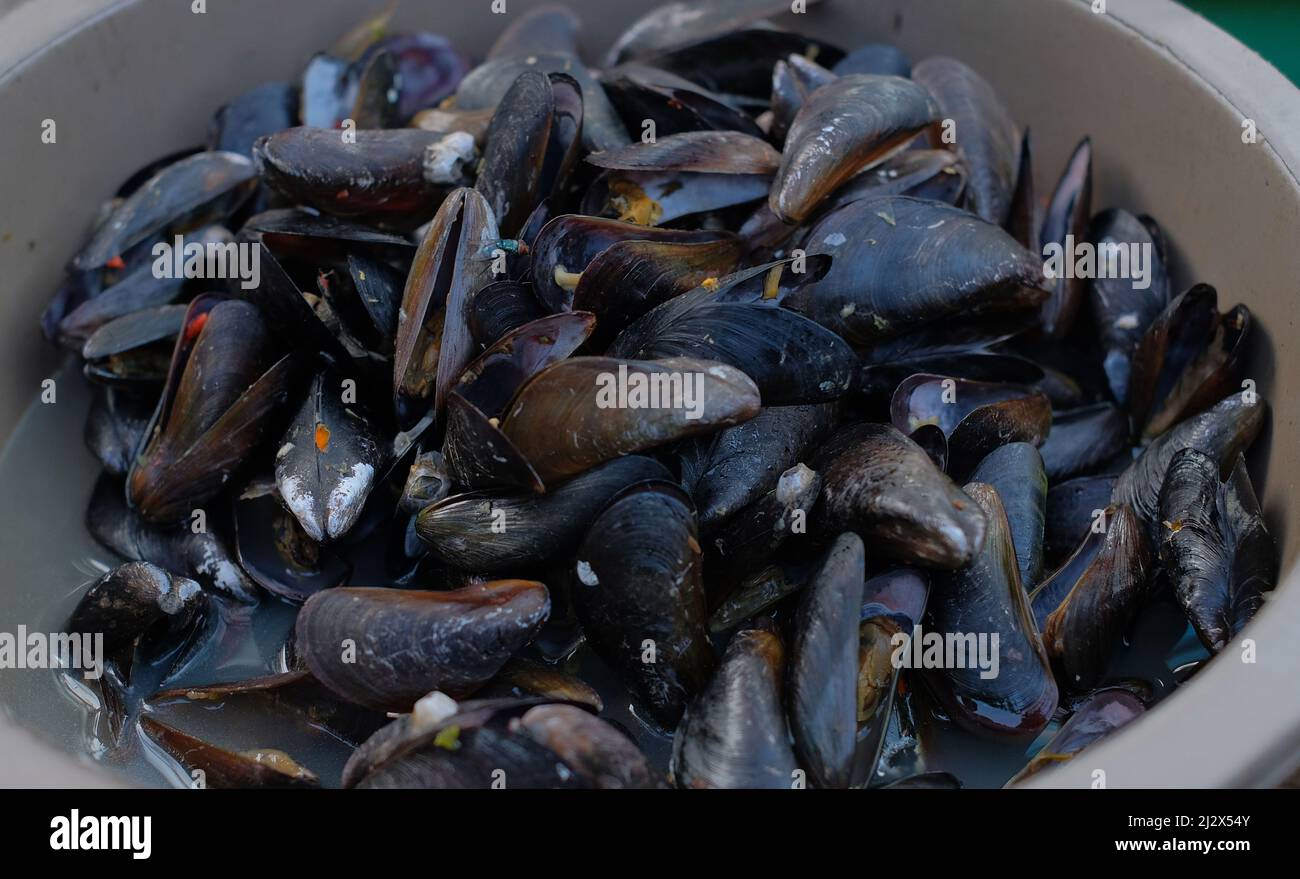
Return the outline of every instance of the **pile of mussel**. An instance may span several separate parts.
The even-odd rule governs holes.
[[[300,81],[255,87],[216,112],[207,148],[165,158],[134,175],[108,204],[43,321],[48,337],[80,355],[95,393],[85,439],[104,467],[85,520],[95,539],[125,561],[88,587],[69,628],[104,634],[113,662],[102,687],[115,742],[147,742],[219,786],[315,786],[322,780],[273,740],[252,751],[225,750],[165,719],[168,703],[266,698],[355,748],[340,778],[345,787],[949,787],[962,780],[925,757],[926,736],[941,728],[1026,748],[1020,779],[1062,762],[1143,713],[1168,684],[1114,675],[1140,618],[1158,604],[1180,608],[1204,650],[1185,676],[1224,649],[1261,606],[1276,577],[1276,555],[1243,457],[1266,421],[1267,407],[1244,372],[1252,316],[1242,304],[1223,311],[1213,286],[1173,287],[1163,230],[1150,218],[1092,202],[1092,147],[1083,139],[1052,193],[1035,192],[1031,140],[978,72],[948,56],[912,61],[888,44],[845,50],[769,23],[787,2],[726,0],[661,6],[631,26],[595,70],[578,58],[575,16],[559,5],[515,13],[478,67],[432,33],[389,34],[387,12],[311,59]],[[290,636],[263,677],[234,681],[184,680],[190,658],[271,606],[297,609]],[[952,662],[906,664],[898,647],[921,631],[956,639],[996,637],[996,672]],[[1043,254],[1072,240],[1112,255],[1148,254],[1145,272],[1053,272]],[[178,278],[157,255],[173,242],[200,257]],[[152,662],[173,670],[141,697],[134,672]],[[672,738],[670,761],[646,757],[645,742]],[[607,719],[612,702],[631,706],[631,723]],[[635,390],[677,387],[656,405]]]

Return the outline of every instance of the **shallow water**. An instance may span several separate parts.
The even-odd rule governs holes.
[[[0,631],[59,632],[89,582],[118,561],[88,536],[82,520],[99,465],[82,444],[82,430],[91,392],[71,363],[57,374],[57,403],[32,404],[0,457],[0,556],[4,561],[0,595]],[[124,748],[110,748],[107,727],[98,716],[98,687],[73,672],[37,669],[0,671],[0,708],[49,743],[85,760],[94,760],[138,784],[189,786],[190,776],[139,735],[127,735]],[[154,706],[153,716],[184,731],[233,750],[278,748],[334,786],[351,746],[252,696],[218,703],[184,703]],[[165,681],[169,687],[238,680],[283,670],[282,646],[296,609],[271,598],[250,615],[237,613],[218,623],[227,627]],[[1056,730],[1051,726],[1028,747],[979,741],[941,721],[931,721],[921,732],[916,769],[950,771],[970,787],[1001,787]],[[1178,608],[1164,602],[1147,609],[1111,668],[1111,677],[1142,677],[1155,685],[1158,699],[1173,688],[1173,669],[1206,656]],[[672,742],[638,722],[612,672],[583,649],[572,661],[580,676],[599,691],[606,703],[604,716],[632,732],[655,765],[666,768]],[[138,668],[132,695],[153,693],[164,684],[164,664]]]

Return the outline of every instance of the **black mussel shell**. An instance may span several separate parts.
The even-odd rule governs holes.
[[[1005,228],[1021,245],[1032,252],[1041,252],[1040,208],[1035,197],[1033,173],[1033,151],[1030,131],[1027,127],[1022,134],[1016,183]]]
[[[861,199],[832,212],[813,225],[803,244],[808,253],[827,253],[833,260],[826,277],[805,287],[793,306],[856,345],[902,335],[925,325],[960,316],[962,320],[1000,314],[1012,319],[1017,311],[1037,308],[1045,296],[1042,261],[1000,228],[948,204],[900,196]]]
[[[698,465],[698,471],[688,480],[684,472],[683,481],[696,504],[701,528],[706,534],[736,513],[775,488],[781,475],[819,445],[833,427],[836,415],[835,404],[814,404],[801,406],[767,406],[750,420],[697,441],[704,444],[706,453]]]
[[[690,700],[704,686],[715,663],[708,635],[706,602],[702,581],[701,551],[689,499],[675,487],[664,483],[648,483],[632,488],[609,504],[593,523],[578,550],[573,598],[585,633],[595,652],[617,671],[638,705],[648,713],[647,719],[667,730],[674,728]]]
[[[606,56],[606,63],[612,65],[629,58],[635,58],[680,47],[696,41],[721,36],[789,10],[789,4],[778,0],[719,0],[706,5],[683,2],[670,2],[659,5],[635,20],[612,44]]]
[[[1151,555],[1142,525],[1126,506],[1120,506],[1110,515],[1105,538],[1092,562],[1081,572],[1068,593],[1043,624],[1043,642],[1065,688],[1076,690],[1090,689],[1100,681],[1110,659],[1147,596],[1151,574]]]
[[[767,27],[754,27],[696,38],[677,47],[640,56],[638,60],[685,77],[714,92],[763,99],[769,96],[771,70],[776,62],[793,54],[802,56],[825,66],[830,66],[838,62],[844,54],[841,50],[821,41],[790,32]]]
[[[442,592],[399,589],[347,587],[324,590],[309,598],[296,618],[296,647],[314,676],[337,694],[351,702],[382,711],[407,711],[423,695],[437,689],[456,697],[467,695],[491,679],[512,654],[532,640],[548,616],[551,602],[542,583],[503,579]]]
[[[157,386],[166,380],[170,361],[176,338],[184,325],[187,309],[186,305],[162,305],[139,310],[114,319],[100,326],[86,341],[81,351],[86,377],[94,382],[115,386]]]
[[[331,548],[323,546],[310,536],[274,492],[274,483],[268,476],[260,482],[255,481],[236,501],[234,514],[235,534],[234,544],[240,567],[259,585],[271,593],[292,602],[301,602],[315,592],[342,585],[352,573],[352,566]]]
[[[812,92],[791,123],[780,168],[773,183],[770,205],[772,212],[790,224],[804,223],[823,199],[858,172],[881,162],[907,145],[917,134],[941,117],[938,106],[923,86],[899,77],[854,74],[840,77]]]
[[[688,708],[675,734],[671,772],[674,783],[682,789],[741,789],[750,788],[789,789],[794,785],[797,766],[790,744],[782,698],[782,688],[785,671],[785,651],[778,633],[762,629],[750,629],[737,633],[729,643],[716,674]]]
[[[1044,535],[1044,550],[1049,567],[1053,567],[1074,550],[1096,520],[1097,514],[1109,505],[1118,474],[1080,477],[1052,485],[1048,491]]]
[[[921,677],[952,720],[967,730],[988,737],[1017,740],[1032,740],[1051,720],[1058,701],[1058,690],[1020,579],[1009,525],[995,489],[973,482],[964,488],[988,519],[988,530],[983,546],[969,566],[946,576],[946,582],[937,585],[931,596],[925,637],[911,649],[924,656],[925,640],[933,636],[946,642],[958,637],[966,646],[964,667],[923,667]],[[985,634],[996,669],[975,660],[976,647],[970,643]]]
[[[1118,508],[1112,505],[1098,510],[1092,526],[1080,531],[1073,548],[1062,563],[1028,593],[1031,607],[1039,631],[1043,630],[1047,619],[1063,602],[1080,578],[1093,563],[1106,540],[1107,528]]]
[[[652,130],[657,138],[696,131],[734,131],[757,137],[764,135],[762,129],[729,98],[711,93],[697,84],[669,72],[636,64],[623,64],[604,73],[602,77],[604,88],[628,129],[641,131],[643,137]]]
[[[478,291],[472,299],[470,309],[470,327],[475,342],[484,347],[490,346],[516,328],[544,316],[546,312],[533,294],[531,285],[520,281],[506,279],[492,282]]]
[[[123,478],[128,471],[142,439],[145,435],[155,405],[147,398],[120,390],[101,388],[96,390],[84,431],[85,444],[110,475]]]
[[[220,108],[214,116],[209,133],[209,149],[237,153],[252,158],[254,143],[260,138],[293,127],[297,122],[299,102],[298,89],[287,82],[267,82],[248,90]]]
[[[180,296],[186,279],[182,277],[156,278],[152,265],[145,265],[131,272],[96,296],[87,300],[64,317],[58,324],[58,343],[79,352],[94,333],[109,322],[140,311],[170,304]]]
[[[1041,232],[1051,292],[1042,309],[1042,326],[1045,334],[1054,339],[1061,339],[1070,331],[1086,293],[1088,281],[1072,270],[1076,252],[1070,244],[1086,243],[1091,212],[1092,171],[1092,150],[1090,140],[1086,137],[1074,151],[1048,206]]]
[[[1276,581],[1276,550],[1268,533],[1242,460],[1239,456],[1226,482],[1221,483],[1219,461],[1193,448],[1184,449],[1174,455],[1160,493],[1160,554],[1174,587],[1174,591],[1203,644],[1217,654],[1250,620],[1264,603],[1264,592],[1272,589]]]
[[[803,566],[795,567],[778,564],[771,564],[743,579],[711,614],[709,622],[710,631],[715,634],[721,634],[732,630],[746,622],[770,611],[787,597],[805,586],[814,573]]]
[[[485,492],[451,496],[420,511],[415,528],[438,560],[468,572],[489,573],[524,570],[570,553],[576,548],[597,515],[617,493],[641,481],[671,479],[668,470],[652,458],[629,454],[602,464],[543,494],[496,495]]]
[[[607,460],[746,421],[760,411],[759,390],[743,372],[720,363],[683,358],[654,361],[617,360],[612,358],[580,357],[556,362],[533,377],[520,389],[501,422],[501,430],[530,463],[545,485],[573,476]],[[618,388],[626,387],[626,400],[619,399]],[[653,396],[673,398],[656,402]]]
[[[1042,458],[1049,478],[1053,483],[1081,474],[1092,472],[1105,465],[1126,449],[1128,436],[1128,419],[1122,410],[1109,403],[1101,403],[1052,414],[1051,432],[1041,447]]]
[[[1044,561],[1044,539],[1049,477],[1044,468],[1044,459],[1037,448],[1026,442],[1013,442],[995,449],[982,459],[971,474],[970,481],[989,485],[996,490],[1003,504],[1010,528],[1022,585],[1027,590],[1032,590],[1042,577]]]
[[[803,591],[795,623],[788,677],[788,699],[790,723],[797,752],[816,787],[848,787],[853,760],[857,726],[858,630],[865,574],[864,544],[856,534],[846,533],[836,537],[808,588]]]
[[[581,706],[597,713],[603,710],[604,704],[597,690],[578,677],[565,672],[562,668],[545,663],[526,659],[514,658],[506,664],[491,682],[478,691],[477,698],[525,698],[534,697],[566,702]]]
[[[141,448],[128,479],[128,501],[147,519],[164,523],[188,517],[192,510],[215,496],[261,441],[296,384],[296,367],[291,355],[276,361],[271,334],[257,307],[247,302],[200,297],[191,304],[173,355],[167,384],[152,420],[146,444]]]
[[[143,636],[148,639],[175,638],[189,628],[206,605],[200,586],[193,580],[175,575],[149,562],[137,561],[121,565],[107,572],[91,584],[74,611],[68,623],[70,633],[103,633],[105,651],[113,652]]]
[[[932,57],[917,63],[911,77],[934,96],[942,117],[954,123],[951,142],[946,142],[941,131],[931,133],[931,146],[952,148],[961,156],[969,174],[968,201],[971,210],[987,222],[1000,226],[1006,223],[1011,206],[1017,171],[1017,148],[1020,142],[1020,135],[1014,122],[992,86],[970,67],[952,58]]]
[[[903,562],[948,569],[964,567],[979,552],[984,539],[986,519],[980,507],[938,470],[923,449],[892,426],[870,423],[847,428],[832,436],[810,464],[822,477],[823,489],[813,521],[824,534],[853,530],[872,542],[873,550]]]
[[[578,707],[566,704],[549,704],[530,708],[519,720],[519,730],[553,753],[592,789],[649,789],[663,787],[663,781],[634,742],[611,724]]]

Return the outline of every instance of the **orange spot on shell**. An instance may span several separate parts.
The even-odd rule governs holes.
[[[125,260],[119,255],[113,257],[106,262],[106,267],[115,270],[120,270],[126,267]]]
[[[330,432],[327,426],[322,423],[317,423],[315,431],[315,445],[319,452],[326,452],[330,439]]]
[[[209,316],[209,312],[203,312],[193,317],[185,327],[184,338],[187,343],[192,341],[199,335],[206,324]]]

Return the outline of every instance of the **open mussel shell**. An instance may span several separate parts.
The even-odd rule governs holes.
[[[791,748],[782,698],[786,651],[776,631],[749,628],[736,634],[730,641],[716,673],[686,711],[674,739],[671,775],[679,789],[790,789],[794,784],[797,765]]]
[[[1088,298],[1094,323],[1105,353],[1104,368],[1112,394],[1121,405],[1127,402],[1132,356],[1148,328],[1166,306],[1171,296],[1170,281],[1166,268],[1161,244],[1139,218],[1122,209],[1112,208],[1097,214],[1090,224],[1089,239],[1094,245],[1099,259],[1106,268],[1105,276],[1092,279]],[[1134,258],[1144,260],[1145,274],[1138,273]]]
[[[978,382],[1020,386],[1040,390],[1051,398],[1052,387],[1044,370],[1032,361],[1013,355],[976,350],[929,353],[927,341],[934,331],[928,330],[895,341],[902,343],[896,346],[886,342],[865,356],[866,362],[861,369],[857,388],[869,404],[887,409],[899,386],[912,376],[924,374]],[[911,344],[913,340],[922,347],[914,351]],[[898,356],[892,356],[891,351],[898,351]]]
[[[1113,517],[1120,507],[1112,505],[1096,511],[1096,517],[1091,527],[1081,531],[1072,549],[1061,564],[1029,592],[1030,606],[1040,632],[1045,627],[1047,619],[1063,602],[1075,585],[1093,563],[1105,542],[1108,526],[1113,523]],[[1097,575],[1104,575],[1106,571],[1098,571]]]
[[[440,413],[447,392],[473,356],[473,342],[469,322],[469,309],[474,293],[488,282],[492,263],[491,250],[499,236],[492,210],[484,198],[474,190],[459,188],[448,196],[431,222],[414,260],[402,300],[394,352],[394,399],[400,425],[409,427],[431,408]]]
[[[1035,446],[1043,445],[1052,426],[1051,405],[1045,394],[1023,386],[972,381],[927,374],[910,376],[896,390],[891,401],[891,418],[895,427],[910,433],[927,424],[939,425],[947,438],[947,471],[961,479],[988,453],[1007,442],[1027,442]]]
[[[997,492],[986,484],[970,483],[964,489],[986,516],[989,528],[982,548],[968,567],[950,574],[934,589],[930,599],[926,637],[958,638],[968,645],[962,667],[922,668],[920,677],[952,720],[968,731],[988,737],[1019,740],[1033,739],[1051,720],[1058,701],[1058,690],[1020,579],[1009,525]],[[975,659],[972,642],[986,636],[992,660],[998,663],[996,670]]]
[[[280,495],[311,540],[319,542],[335,541],[346,535],[358,519],[379,473],[387,465],[388,449],[371,424],[344,401],[347,385],[335,374],[323,370],[317,374],[303,403],[281,441],[275,457],[275,476]]]
[[[86,446],[111,476],[122,477],[128,472],[140,443],[146,432],[155,405],[147,398],[119,390],[103,388],[96,391],[85,425],[84,436]]]
[[[713,94],[701,86],[672,73],[638,64],[623,64],[604,72],[602,82],[609,98],[630,130],[647,131],[647,123],[653,123],[656,136],[661,137],[697,131],[733,131],[756,137],[763,137],[763,130],[737,104],[733,97]]]
[[[1172,301],[1150,324],[1133,354],[1128,395],[1129,408],[1144,439],[1158,436],[1179,421],[1202,411],[1239,386],[1241,361],[1251,324],[1251,314],[1243,304],[1222,315],[1217,310],[1217,291],[1207,284],[1197,284]]]
[[[1111,514],[1105,537],[1092,561],[1079,575],[1068,593],[1046,619],[1043,626],[1043,642],[1064,687],[1074,690],[1089,690],[1101,680],[1114,649],[1122,640],[1148,593],[1151,574],[1151,555],[1142,525],[1127,507],[1121,505]]]
[[[1252,392],[1241,392],[1225,397],[1208,410],[1184,420],[1151,442],[1137,459],[1120,474],[1113,491],[1113,501],[1128,505],[1146,525],[1154,543],[1160,521],[1159,495],[1174,455],[1184,448],[1192,448],[1207,455],[1219,465],[1221,475],[1229,473],[1238,455],[1251,445],[1264,423],[1267,405]]]
[[[939,118],[939,107],[923,86],[899,77],[854,74],[839,77],[811,94],[791,123],[780,168],[773,183],[770,206],[774,213],[788,223],[797,224],[805,221],[827,195],[858,172],[882,161],[906,146],[918,133]]]
[[[701,131],[662,136],[649,143],[637,142],[617,149],[588,155],[587,162],[602,168],[626,171],[672,171],[716,174],[769,176],[775,174],[781,161],[781,154],[764,140],[747,134],[731,131]]]
[[[702,581],[701,549],[689,500],[677,487],[666,483],[645,483],[631,488],[608,504],[592,524],[577,553],[573,599],[587,639],[597,654],[616,670],[649,721],[667,730],[676,726],[687,704],[706,683],[715,663],[708,634],[706,601]]]
[[[127,507],[122,482],[106,474],[97,481],[85,517],[87,530],[96,541],[124,559],[151,562],[171,571],[187,575],[209,589],[222,593],[244,603],[252,603],[258,600],[258,588],[241,567],[227,544],[218,510],[212,510],[205,529],[198,530],[186,525],[172,526],[152,524]]]
[[[576,159],[582,124],[582,92],[575,80],[563,74],[548,75],[536,70],[523,72],[501,99],[487,133],[483,157],[475,186],[484,197],[498,220],[502,234],[508,237],[516,235],[538,203],[563,184]]]
[[[1203,644],[1216,654],[1248,623],[1264,602],[1264,592],[1272,589],[1276,581],[1276,550],[1267,531],[1242,459],[1238,458],[1226,482],[1221,482],[1219,461],[1191,447],[1178,452],[1171,461],[1160,495],[1160,554],[1174,587],[1174,592]]]
[[[683,481],[695,501],[701,529],[707,533],[776,487],[780,476],[820,443],[834,426],[836,410],[833,403],[800,406],[767,406],[752,419],[698,441],[706,444],[707,449],[694,474],[683,473]]]
[[[855,344],[868,344],[960,315],[965,320],[999,313],[1013,319],[1014,312],[1037,308],[1045,297],[1042,262],[1002,229],[948,204],[901,196],[857,200],[829,214],[812,226],[803,243],[808,253],[828,253],[833,259],[826,277],[803,288],[794,307]]]
[[[275,361],[271,335],[258,309],[248,302],[201,297],[191,304],[172,359],[167,384],[152,420],[146,444],[141,448],[128,479],[128,500],[145,518],[159,522],[176,521],[190,515],[191,511],[215,496],[261,441],[277,412],[288,400],[298,372],[291,355]]]
[[[1073,759],[1086,748],[1140,717],[1146,710],[1143,701],[1126,689],[1113,687],[1098,690],[1080,705],[1046,745],[1041,748],[1024,768],[1008,782],[1008,786],[1016,784],[1042,771]]]
[[[865,565],[863,541],[854,533],[840,534],[828,549],[813,580],[802,593],[795,623],[787,682],[789,717],[796,750],[811,780],[817,787],[842,788],[849,785],[857,727],[858,634]]]
[[[158,386],[166,380],[172,351],[185,320],[187,309],[186,305],[161,305],[126,314],[102,325],[87,339],[80,353],[85,363],[83,370],[87,378],[95,382],[112,386]]]
[[[456,697],[467,695],[491,679],[507,660],[534,637],[549,614],[550,603],[546,588],[540,582],[505,580],[476,584],[444,592],[397,589],[348,587],[325,590],[310,597],[296,618],[296,647],[315,677],[340,696],[352,702],[381,711],[407,711],[422,695],[437,689]]]
[[[253,194],[257,181],[255,166],[247,157],[230,152],[204,151],[182,159],[163,168],[121,202],[98,228],[88,244],[72,260],[72,269],[79,271],[96,271],[157,233],[184,233],[223,219],[236,211]]]
[[[368,218],[413,227],[431,218],[446,190],[446,185],[426,180],[425,165],[426,152],[440,139],[437,134],[413,128],[355,130],[350,132],[329,128],[290,128],[257,141],[253,154],[263,181],[294,203],[301,204],[335,216]]]
[[[597,319],[592,344],[598,350],[605,350],[621,330],[661,303],[694,289],[710,279],[716,279],[734,273],[743,254],[742,242],[734,238],[720,238],[713,241],[694,243],[636,240],[617,242],[603,251],[588,264],[573,292],[572,309],[594,313]]]
[[[105,651],[112,652],[141,638],[152,640],[176,638],[193,624],[207,603],[198,583],[171,573],[149,562],[135,561],[118,566],[99,577],[83,595],[68,622],[69,631],[75,633],[103,633]]]
[[[568,478],[607,460],[745,421],[755,415],[760,409],[758,388],[743,372],[719,363],[683,358],[654,361],[636,361],[581,356],[561,361],[542,370],[520,389],[501,422],[501,430],[534,468],[545,485]]]
[[[931,132],[932,146],[953,148],[962,158],[970,176],[967,194],[970,210],[986,221],[999,226],[1005,225],[1010,210],[1017,169],[1017,148],[1020,142],[1020,135],[1013,120],[992,86],[970,67],[952,58],[932,57],[917,63],[911,77],[932,94],[944,119],[951,119],[955,126],[953,143],[946,143],[941,132]]]
[[[773,609],[787,597],[803,588],[811,578],[813,572],[805,565],[791,566],[780,564],[771,564],[743,578],[711,613],[709,623],[710,631],[716,635],[723,634]]]
[[[843,339],[807,317],[768,301],[737,300],[722,292],[723,288],[705,286],[657,306],[619,334],[607,351],[612,356],[642,359],[695,358],[726,363],[744,372],[758,387],[765,404],[783,406],[829,402],[848,394],[859,366],[856,355]],[[779,262],[769,271],[783,272]],[[754,273],[752,269],[738,274],[745,276]]]
[[[1043,458],[1038,449],[1026,442],[1012,442],[997,448],[984,457],[971,473],[970,481],[989,485],[996,490],[1003,504],[1010,528],[1022,585],[1027,590],[1033,589],[1042,577],[1044,566],[1044,538],[1049,478],[1045,471]]]
[[[314,788],[319,787],[318,777],[283,752],[273,749],[260,749],[244,752],[229,751],[178,730],[150,716],[140,719],[141,728],[148,738],[197,778],[201,776],[205,789],[241,789]]]
[[[269,476],[263,480],[255,480],[235,502],[234,520],[235,528],[234,544],[240,567],[267,591],[293,602],[301,602],[315,592],[342,585],[352,573],[352,566],[328,547],[324,547],[307,533],[292,512],[286,509],[274,488],[274,482]]]
[[[1040,448],[1049,479],[1054,482],[1094,471],[1106,464],[1126,449],[1128,436],[1128,419],[1122,410],[1109,403],[1100,403],[1056,413],[1052,417],[1050,433]]]
[[[986,521],[981,508],[937,468],[922,448],[890,425],[868,423],[846,428],[832,436],[814,458],[811,465],[822,477],[823,491],[813,518],[818,529],[827,534],[853,530],[872,542],[873,549],[902,562],[947,569],[962,568],[974,558],[983,544]]]
[[[546,309],[551,313],[574,308],[574,296],[582,274],[600,254],[612,245],[625,241],[672,242],[682,244],[696,244],[730,239],[729,233],[652,228],[639,224],[574,214],[557,216],[542,228],[533,245],[531,263],[535,295]]]
[[[584,195],[581,205],[582,213],[613,218],[646,226],[666,225],[688,216],[709,214],[739,205],[758,201],[767,195],[771,178],[750,174],[729,174],[670,171],[611,171],[602,172],[592,183]]]
[[[596,319],[586,312],[564,312],[536,319],[509,332],[466,367],[449,396],[443,449],[448,473],[453,482],[465,488],[520,487],[540,492],[543,486],[534,469],[501,430],[498,421],[517,390],[536,373],[570,355],[587,340]]]
[[[490,573],[524,570],[570,553],[576,548],[596,516],[614,496],[631,485],[648,480],[671,480],[668,470],[652,458],[629,454],[602,464],[543,494],[496,495],[484,492],[452,496],[420,511],[415,528],[437,559],[467,572]]]
[[[1047,260],[1045,269],[1052,289],[1042,308],[1042,327],[1045,335],[1060,340],[1069,332],[1086,294],[1088,282],[1071,269],[1076,253],[1073,244],[1086,242],[1091,211],[1092,169],[1092,151],[1090,139],[1084,138],[1072,155],[1048,206],[1044,219],[1041,240]]]
[[[345,263],[344,256],[358,253],[399,266],[408,266],[416,247],[407,237],[342,218],[295,209],[273,209],[251,216],[241,229],[239,237],[263,243],[274,254],[286,259],[318,265],[331,265],[341,268]]]

